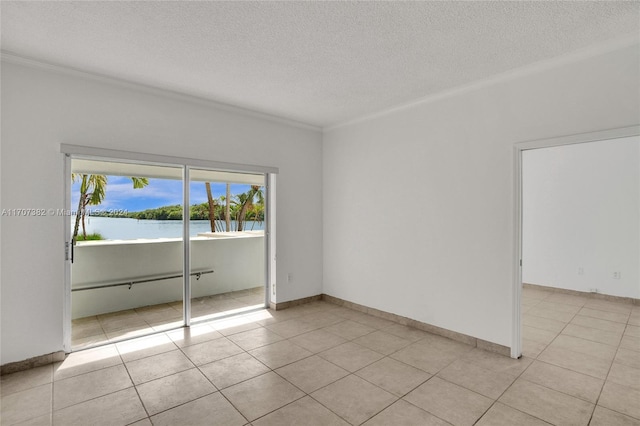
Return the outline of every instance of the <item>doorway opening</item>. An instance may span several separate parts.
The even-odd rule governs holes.
[[[594,304],[593,293],[637,298],[639,232],[638,198],[640,194],[638,139],[640,127],[639,126],[523,143],[515,145],[516,193],[516,244],[512,357],[538,357],[562,334],[579,334],[585,326],[593,326],[599,319],[592,320]],[[626,291],[618,269],[626,269],[630,279]]]

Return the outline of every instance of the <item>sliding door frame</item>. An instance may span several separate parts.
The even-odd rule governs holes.
[[[266,196],[265,241],[265,306],[268,307],[271,299],[269,290],[274,288],[273,295],[275,299],[275,197],[270,196],[275,187],[275,178],[279,169],[275,167],[213,161],[99,148],[66,144],[60,144],[60,150],[64,155],[64,209],[71,207],[71,189],[70,180],[72,159],[86,159],[91,160],[124,162],[132,164],[150,164],[171,167],[181,167],[183,175],[183,211],[188,211],[189,197],[190,169],[204,169],[225,172],[262,174],[264,178]],[[71,262],[73,246],[71,239],[71,221],[64,217],[64,240],[65,245],[63,299],[63,348],[66,353],[71,352]],[[191,322],[190,251],[189,218],[183,213],[183,326],[188,327]]]

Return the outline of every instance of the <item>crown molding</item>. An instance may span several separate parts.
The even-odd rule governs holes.
[[[0,50],[0,60],[3,62],[41,69],[72,76],[139,91],[175,100],[192,103],[249,117],[261,119],[298,128],[320,132],[322,128],[318,126],[262,112],[220,102],[210,99],[176,91],[171,89],[139,83],[107,75],[83,70],[27,57],[4,50]]]
[[[407,102],[370,114],[365,115],[336,124],[323,127],[323,132],[326,133],[341,128],[369,121],[399,112],[460,95],[505,82],[511,81],[526,76],[538,73],[618,50],[640,44],[640,36],[635,33],[602,43],[595,44],[560,56],[536,62],[479,80]]]

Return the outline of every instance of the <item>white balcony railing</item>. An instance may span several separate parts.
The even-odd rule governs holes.
[[[80,242],[76,245],[72,270],[72,315],[73,319],[130,309],[145,306],[182,300],[182,276],[183,244],[181,239],[168,238],[164,239],[115,240]],[[262,231],[209,234],[191,238],[191,272],[215,271],[191,277],[191,288],[193,298],[264,286],[265,279],[264,235]],[[134,285],[113,285],[134,282]]]

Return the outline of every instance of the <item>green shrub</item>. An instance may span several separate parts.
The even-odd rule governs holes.
[[[91,234],[87,234],[86,238],[86,240],[82,234],[77,235],[76,237],[76,241],[85,241],[100,240],[104,240],[103,236],[99,233],[93,233]]]

